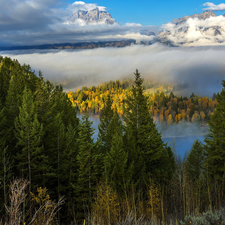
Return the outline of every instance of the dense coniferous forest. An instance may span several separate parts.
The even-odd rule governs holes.
[[[212,98],[206,97],[202,97],[193,93],[190,98],[184,97],[179,97],[174,95],[173,91],[181,90],[187,86],[183,85],[172,85],[166,84],[162,85],[149,81],[143,82],[144,95],[146,96],[149,109],[150,110],[155,121],[161,124],[170,125],[173,123],[188,122],[197,122],[205,125],[209,119],[210,121],[210,115],[214,112],[217,102],[214,94]],[[110,95],[112,99],[112,109],[117,111],[121,116],[124,112],[124,108],[126,108],[125,99],[132,94],[132,80],[126,80],[120,81],[120,80],[107,82],[96,87],[94,86],[88,88],[84,87],[75,91],[74,94],[72,91],[68,93],[68,96],[71,101],[73,106],[80,112],[84,112],[101,113],[106,104],[107,96]]]
[[[149,96],[144,93],[143,80],[137,69],[134,75],[134,80],[128,94],[123,100],[122,120],[114,103],[115,99],[108,92],[104,101],[104,106],[101,111],[98,139],[94,143],[93,136],[94,130],[87,113],[79,120],[76,114],[76,108],[72,105],[71,96],[63,92],[62,86],[56,86],[44,78],[40,71],[37,77],[29,65],[20,65],[18,61],[0,57],[0,64],[0,224],[7,224],[224,224],[225,212],[223,208],[225,199],[225,189],[224,185],[225,173],[225,132],[224,128],[225,120],[225,89],[216,95],[216,109],[209,122],[209,131],[204,146],[199,140],[195,141],[186,159],[180,160],[161,138],[153,119],[152,109],[149,105]],[[198,98],[193,96],[189,99],[176,100],[180,110],[181,102],[187,101],[190,109],[198,105],[204,109],[212,105],[214,100]],[[158,107],[165,97],[165,107],[169,107],[167,103],[171,103],[171,111],[176,97],[171,95],[167,96],[161,93],[153,106]]]

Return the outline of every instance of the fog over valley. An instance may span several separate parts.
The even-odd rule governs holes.
[[[225,67],[224,63],[225,53],[225,47],[169,47],[159,44],[154,44],[149,46],[139,45],[134,45],[123,48],[105,48],[82,50],[77,51],[73,50],[49,50],[31,52],[27,51],[23,52],[17,51],[0,52],[1,55],[10,57],[17,60],[21,63],[30,64],[32,68],[38,73],[40,69],[43,73],[45,78],[50,80],[57,84],[61,84],[66,91],[74,90],[83,86],[87,86],[98,85],[103,82],[120,79],[129,78],[133,78],[133,73],[137,67],[143,77],[154,81],[186,84],[187,88],[178,93],[179,95],[188,96],[193,92],[198,95],[211,97],[213,93],[221,91],[221,82],[224,77]]]

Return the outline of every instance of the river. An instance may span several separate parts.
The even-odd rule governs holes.
[[[177,155],[178,155],[183,159],[185,155],[185,153],[187,154],[191,149],[193,142],[198,139],[203,142],[204,140],[204,132],[205,134],[207,130],[206,126],[204,129],[197,125],[189,123],[181,123],[183,124],[178,124],[170,126],[169,128],[164,126],[158,126],[158,128],[162,135],[162,140],[169,145],[173,149],[175,149]],[[98,134],[99,115],[90,115],[89,120],[93,122],[92,126],[95,130],[93,137],[96,142]],[[82,115],[78,113],[78,118],[81,119]]]

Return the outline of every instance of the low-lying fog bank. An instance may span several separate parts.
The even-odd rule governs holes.
[[[193,92],[198,95],[211,97],[214,92],[218,92],[222,90],[221,80],[224,79],[225,69],[224,59],[225,57],[225,47],[168,47],[157,44],[149,46],[139,45],[134,45],[122,48],[107,48],[75,51],[71,50],[55,51],[56,50],[47,52],[46,50],[37,52],[31,51],[16,51],[0,52],[1,55],[10,57],[17,60],[21,63],[30,64],[35,71],[41,70],[46,78],[57,84],[62,84],[66,91],[72,90],[84,86],[98,85],[102,82],[119,79],[128,78],[133,78],[133,73],[137,68],[143,77],[161,82],[184,83],[188,83],[188,88],[179,94],[187,97]]]
[[[206,125],[201,125],[196,123],[182,122],[178,124],[174,124],[170,125],[171,126],[157,124],[157,125],[159,132],[161,132],[162,137],[167,138],[179,137],[194,136],[203,136],[208,133],[208,126]]]

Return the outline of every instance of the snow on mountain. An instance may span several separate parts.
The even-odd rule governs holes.
[[[186,16],[182,18],[175,19],[171,22],[163,25],[162,30],[157,36],[156,40],[164,44],[171,46],[195,46],[218,45],[225,45],[225,17],[221,15],[222,16],[218,16],[211,11],[206,11],[200,14],[195,14],[191,16]]]
[[[87,24],[94,23],[105,23],[111,25],[117,22],[112,18],[111,14],[105,11],[101,11],[101,8],[100,10],[98,6],[97,8],[89,11],[80,10],[78,11],[72,16],[71,21],[72,22],[76,22],[78,19],[81,20],[85,21]]]

